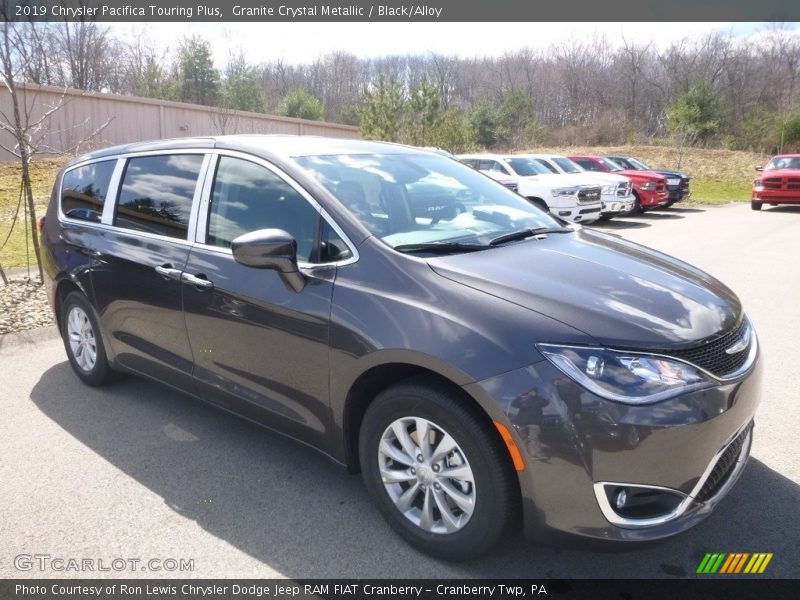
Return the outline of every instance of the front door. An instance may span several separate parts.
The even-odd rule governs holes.
[[[219,157],[209,199],[200,205],[205,214],[199,221],[198,242],[192,249],[185,270],[183,293],[186,324],[195,362],[195,378],[204,397],[231,410],[321,447],[325,446],[328,418],[329,324],[335,265],[319,264],[320,213],[301,192],[265,163],[223,155]],[[230,250],[231,240],[244,233],[265,228],[284,229],[297,240],[299,261],[308,282],[302,291],[296,293],[286,285],[277,271],[243,266],[235,261]]]

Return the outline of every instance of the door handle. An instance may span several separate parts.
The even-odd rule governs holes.
[[[157,266],[155,268],[156,273],[167,279],[179,280],[181,275],[181,270],[173,268],[171,264],[168,263],[163,265]]]
[[[184,272],[181,275],[181,280],[185,283],[190,284],[198,288],[203,289],[210,289],[214,287],[214,283],[203,276],[197,276]]]

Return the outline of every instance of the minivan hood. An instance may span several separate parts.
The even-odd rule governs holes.
[[[610,235],[586,229],[568,234],[551,234],[544,239],[531,239],[488,250],[428,259],[431,269],[443,277],[556,319],[589,335],[599,343],[611,347],[647,350],[671,350],[690,347],[730,329],[740,320],[742,310],[740,302],[733,292],[711,276],[674,258]],[[561,340],[531,340],[557,343]]]

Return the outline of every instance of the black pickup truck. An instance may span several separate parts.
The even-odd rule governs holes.
[[[632,157],[626,156],[615,155],[607,157],[627,169],[638,170],[645,170],[650,171],[664,175],[667,179],[667,183],[669,191],[669,201],[664,207],[668,207],[677,202],[689,197],[691,195],[690,184],[690,178],[687,173],[679,171],[654,168],[650,167],[641,161]]]

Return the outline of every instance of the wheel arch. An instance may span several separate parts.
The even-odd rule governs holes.
[[[423,380],[428,384],[460,398],[495,434],[499,443],[504,444],[502,437],[495,427],[494,422],[499,416],[496,411],[462,387],[474,381],[465,374],[449,365],[430,364],[430,360],[423,361],[418,357],[405,356],[401,358],[390,353],[393,359],[370,365],[359,373],[348,387],[343,401],[341,428],[343,449],[345,462],[350,472],[355,473],[359,472],[359,433],[364,414],[376,396],[389,387],[408,380]],[[507,457],[513,472],[513,462],[510,456]]]
[[[59,333],[62,333],[62,312],[63,302],[69,293],[76,291],[89,298],[87,291],[80,282],[73,278],[69,277],[62,277],[56,284],[53,296],[53,307],[56,323]]]

